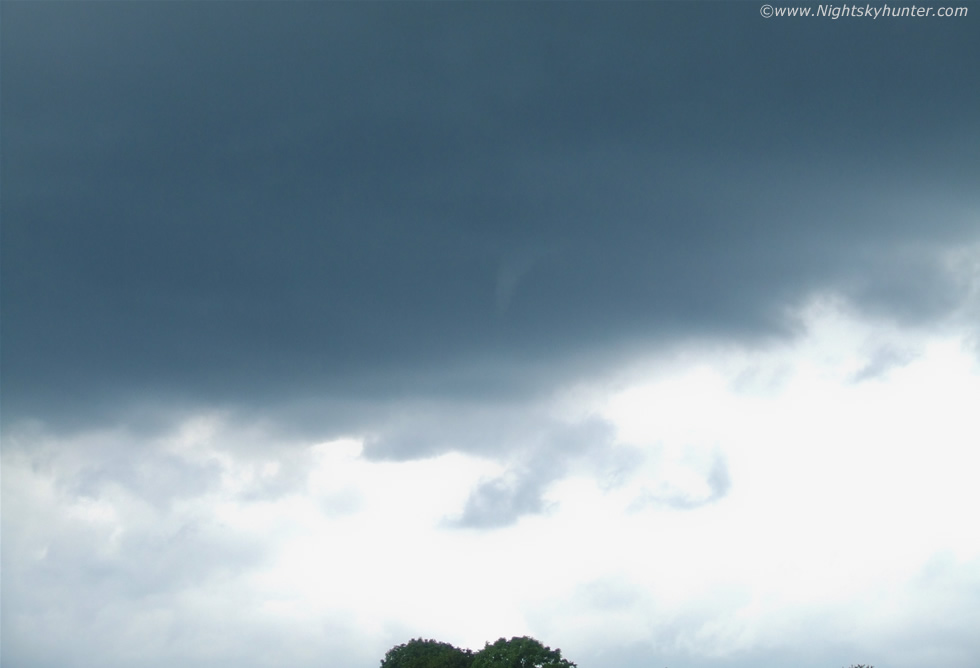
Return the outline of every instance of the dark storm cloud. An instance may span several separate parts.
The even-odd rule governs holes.
[[[866,306],[906,320],[941,317],[966,298],[939,261],[943,250],[976,239],[980,84],[975,19],[916,21],[766,21],[744,3],[295,3],[6,3],[2,23],[3,393],[6,418],[36,417],[50,423],[106,420],[133,404],[265,409],[280,420],[299,404],[309,425],[348,429],[359,413],[332,406],[419,394],[454,399],[508,397],[539,390],[634,350],[692,335],[745,339],[784,333],[783,308],[815,290],[840,290]]]

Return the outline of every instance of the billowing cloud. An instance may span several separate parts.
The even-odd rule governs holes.
[[[980,390],[965,338],[912,337],[903,327],[854,318],[823,305],[802,314],[806,337],[771,349],[717,347],[651,357],[592,387],[574,387],[528,410],[508,431],[521,447],[435,453],[403,460],[371,456],[366,440],[282,441],[277,433],[224,414],[200,415],[160,436],[116,427],[67,435],[37,427],[4,430],[4,483],[5,663],[89,665],[72,659],[80,647],[106,665],[210,665],[230,658],[249,666],[376,661],[388,647],[422,633],[477,648],[488,636],[527,633],[548,639],[584,665],[616,659],[629,668],[660,660],[698,666],[777,665],[804,652],[813,665],[861,660],[911,667],[930,657],[964,668],[976,657],[976,643],[960,619],[970,619],[979,543],[964,527],[976,502],[973,407]],[[915,360],[857,384],[852,379],[874,357],[871,343],[918,348]],[[464,439],[469,425],[460,416],[442,431]],[[951,623],[940,623],[936,610],[956,612]]]

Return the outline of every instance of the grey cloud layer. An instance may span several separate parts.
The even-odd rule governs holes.
[[[342,398],[354,402],[409,395],[507,397],[534,391],[634,349],[692,335],[743,339],[786,332],[782,308],[814,290],[837,289],[870,308],[913,321],[941,316],[961,304],[966,290],[943,270],[942,251],[977,239],[978,44],[973,20],[905,22],[765,21],[742,3],[406,4],[17,3],[5,6],[3,26],[3,391],[6,416],[98,422],[131,402],[205,404],[246,408]],[[350,412],[311,409],[304,418],[327,425],[355,421]]]
[[[495,528],[513,524],[523,515],[540,513],[547,507],[543,496],[549,484],[564,477],[573,463],[591,455],[600,471],[608,467],[609,452],[614,441],[614,429],[607,422],[595,418],[577,423],[551,427],[538,441],[524,445],[522,456],[501,475],[481,483],[471,494],[462,513],[452,524],[459,527],[482,528]]]

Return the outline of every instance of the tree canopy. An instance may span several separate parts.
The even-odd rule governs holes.
[[[471,651],[458,648],[450,644],[429,639],[418,638],[394,647],[389,650],[381,662],[381,668],[470,668],[474,657]]]
[[[553,650],[531,637],[523,636],[507,640],[501,638],[492,644],[487,643],[483,650],[477,653],[472,664],[472,668],[573,668],[577,665],[562,657],[560,649]]]
[[[528,636],[507,639],[501,638],[491,645],[488,641],[483,649],[475,653],[470,650],[457,648],[450,644],[433,640],[414,639],[390,649],[382,660],[380,668],[575,668],[576,664],[563,658],[560,649],[553,649]]]

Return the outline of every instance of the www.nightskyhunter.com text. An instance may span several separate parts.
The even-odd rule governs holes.
[[[912,18],[948,18],[967,17],[968,7],[924,7],[915,5],[896,7],[887,5],[846,5],[820,4],[816,8],[796,6],[775,7],[765,3],[760,9],[760,13],[764,18],[781,17],[812,17],[836,19],[845,18],[870,18],[870,19],[907,17]]]

